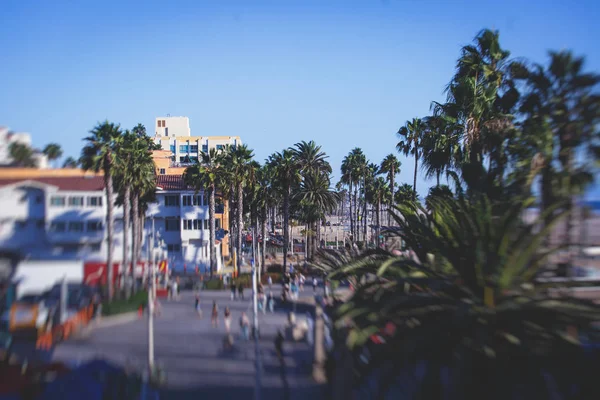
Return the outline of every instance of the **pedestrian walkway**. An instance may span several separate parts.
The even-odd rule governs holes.
[[[244,301],[231,300],[229,291],[205,291],[200,293],[204,318],[199,318],[194,308],[195,296],[190,292],[183,292],[180,301],[163,301],[162,315],[155,318],[155,361],[166,370],[168,382],[161,399],[167,399],[228,398],[239,395],[246,399],[252,392],[255,382],[255,349],[253,340],[244,341],[240,338],[239,318],[242,311],[246,312],[252,321],[251,303],[248,299]],[[274,340],[278,329],[283,329],[288,313],[277,306],[275,313],[259,314],[260,336],[259,344],[262,361],[262,399],[293,399],[310,398],[316,400],[321,398],[322,389],[311,380],[312,352],[307,343],[284,343],[285,369],[283,374],[275,352]],[[122,365],[127,365],[141,369],[147,362],[147,319],[143,318],[116,326],[96,329],[85,338],[76,342],[67,342],[57,346],[53,359],[80,362],[91,358],[102,357]],[[234,350],[225,350],[223,344],[225,333],[223,314],[226,305],[231,309]],[[211,328],[210,311],[213,301],[217,302],[219,309],[219,327]],[[310,290],[304,297],[312,295]],[[246,290],[248,298],[251,292]],[[273,293],[278,293],[274,286]]]

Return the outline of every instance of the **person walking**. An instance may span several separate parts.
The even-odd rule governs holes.
[[[274,311],[274,297],[272,292],[270,292],[267,299],[267,305],[271,313],[275,312]]]
[[[213,304],[211,318],[211,323],[214,329],[215,328],[218,326],[218,307],[216,301],[213,301]]]
[[[313,291],[314,292],[316,293],[318,283],[316,277],[313,277],[312,281]]]
[[[241,316],[240,317],[240,325],[242,338],[247,341],[248,339],[249,341],[249,333],[250,323],[248,318],[245,312],[242,312]]]
[[[228,334],[230,333],[231,323],[231,312],[229,308],[230,307],[226,307],[224,311],[224,321],[225,329]]]
[[[242,283],[240,282],[238,286],[238,295],[242,301],[243,299],[244,301],[244,288]]]
[[[279,330],[276,337],[274,342],[275,346],[276,354],[281,364],[283,364],[284,359],[283,346],[284,338],[283,333]]]
[[[200,301],[200,295],[198,294],[196,294],[195,301],[195,308],[197,315],[198,313],[199,318],[202,318],[202,313]]]
[[[172,298],[177,301],[178,301],[179,297],[179,292],[178,277],[177,279],[173,281],[172,288]]]
[[[305,278],[303,274],[300,274],[299,277],[299,283],[300,291],[303,292],[304,290]]]
[[[272,278],[269,274],[268,279],[268,281],[269,289],[272,290],[272,286],[273,282]]]
[[[231,296],[231,300],[235,300],[236,296],[236,286],[234,281],[232,280],[230,284]]]

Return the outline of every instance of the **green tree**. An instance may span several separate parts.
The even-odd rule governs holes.
[[[268,158],[267,163],[273,171],[274,182],[275,186],[281,194],[283,201],[283,231],[284,237],[283,256],[283,272],[287,271],[287,260],[289,237],[290,200],[292,187],[296,186],[301,181],[300,169],[293,152],[288,149],[273,154]]]
[[[413,185],[413,193],[416,193],[416,184],[421,143],[425,129],[425,125],[420,118],[414,118],[410,121],[407,121],[405,125],[399,129],[398,134],[401,139],[396,146],[398,151],[407,156],[412,153],[415,163]]]
[[[54,161],[58,159],[63,156],[63,151],[60,145],[56,143],[49,143],[49,144],[45,146],[42,152],[46,155],[47,159],[52,163]]]
[[[207,193],[209,202],[209,239],[210,261],[210,273],[212,278],[213,273],[217,268],[217,262],[215,246],[216,236],[215,229],[216,223],[215,212],[216,202],[215,198],[217,190],[222,183],[223,176],[222,175],[224,156],[223,151],[211,148],[209,152],[202,152],[200,158],[196,163],[185,170],[183,177],[185,182],[190,186],[194,187],[197,192],[201,190]]]
[[[84,170],[92,170],[97,173],[103,170],[104,176],[104,184],[106,193],[107,205],[106,227],[107,231],[107,257],[106,262],[108,270],[108,296],[111,300],[114,294],[113,279],[113,231],[114,209],[113,180],[115,157],[115,153],[122,136],[122,132],[119,125],[107,121],[98,124],[90,131],[90,135],[83,140],[87,143],[82,149],[80,161],[81,165]]]
[[[388,197],[391,191],[384,178],[382,177],[377,177],[368,185],[367,194],[369,201],[375,206],[375,210],[376,242],[378,248],[380,244],[381,220],[381,205],[384,199]]]
[[[63,163],[62,167],[65,168],[77,168],[78,166],[78,161],[72,157],[68,156]]]
[[[34,156],[33,150],[28,146],[24,144],[18,142],[14,142],[9,145],[9,153],[12,160],[12,164],[19,167],[37,167],[37,162]]]
[[[398,173],[400,173],[401,164],[394,154],[388,154],[384,159],[381,164],[380,171],[383,173],[387,173],[388,178],[389,192],[389,200],[387,201],[388,211],[388,225],[391,225],[392,215],[390,211],[394,203],[395,176]]]
[[[397,204],[409,203],[413,203],[418,202],[419,198],[418,194],[414,191],[412,186],[409,184],[403,184],[399,186],[394,199]]]

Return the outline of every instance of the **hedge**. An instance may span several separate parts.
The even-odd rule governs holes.
[[[138,310],[140,306],[146,309],[148,301],[148,293],[145,289],[136,293],[128,299],[122,299],[104,302],[102,305],[102,314],[107,316],[130,312]]]
[[[221,279],[213,279],[205,281],[205,290],[219,290],[230,289],[229,285],[226,287]],[[233,279],[237,288],[241,282],[244,288],[252,288],[252,274],[240,274],[238,277]],[[261,281],[263,285],[267,285],[268,277],[271,276],[273,283],[281,283],[281,273],[268,272],[261,275]]]

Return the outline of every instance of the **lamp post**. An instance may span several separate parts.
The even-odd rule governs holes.
[[[252,278],[253,300],[253,327],[255,350],[255,367],[256,371],[255,376],[256,379],[254,396],[255,400],[260,400],[261,384],[261,368],[262,370],[260,355],[259,344],[258,340],[259,336],[258,309],[257,284],[257,277],[256,258],[254,253],[251,265],[252,267]],[[256,242],[255,237],[256,230],[252,227],[252,239],[253,249],[255,248]]]

